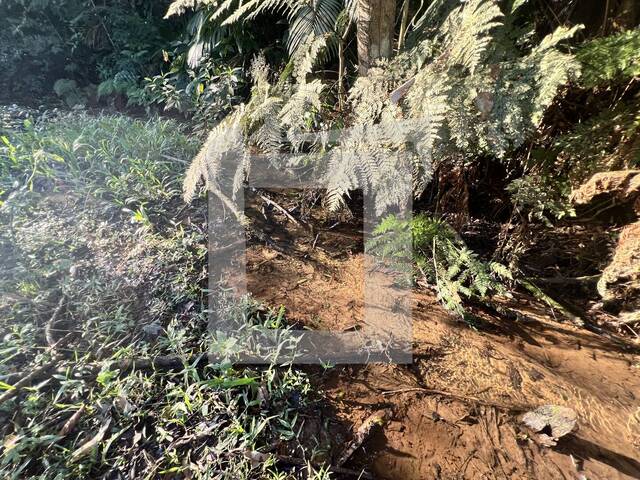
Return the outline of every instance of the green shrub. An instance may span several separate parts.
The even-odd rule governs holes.
[[[368,244],[368,249],[383,260],[389,261],[401,271],[412,271],[437,287],[438,297],[446,308],[465,317],[463,302],[465,298],[486,298],[489,293],[505,293],[505,288],[502,281],[513,279],[510,271],[502,264],[495,262],[485,262],[475,253],[468,248],[464,242],[446,222],[420,213],[409,220],[401,219],[394,215],[386,216],[374,231],[374,236]],[[414,248],[408,253],[404,247],[410,243]]]
[[[569,181],[545,175],[526,175],[511,182],[507,187],[507,191],[511,193],[512,201],[517,209],[528,216],[529,220],[540,220],[550,227],[553,225],[549,216],[555,219],[574,216],[575,214],[568,197],[571,190]]]
[[[640,75],[640,28],[633,30],[625,31],[618,34],[602,38],[598,38],[586,43],[580,47],[576,53],[576,57],[584,67],[580,84],[588,88],[594,87],[609,82],[622,82],[627,81],[631,78]]]

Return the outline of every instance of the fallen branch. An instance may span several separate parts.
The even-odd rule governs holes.
[[[266,203],[272,206],[282,213],[290,220],[296,225],[301,227],[301,224],[283,207],[274,201],[265,196],[261,194],[257,195]]]
[[[366,419],[356,432],[352,441],[344,451],[339,458],[337,465],[341,467],[343,465],[350,459],[357,449],[361,447],[366,440],[370,437],[376,425],[382,425],[390,419],[392,413],[390,409],[385,409],[376,412]]]
[[[444,396],[468,403],[474,403],[489,407],[492,407],[507,411],[517,412],[521,411],[525,411],[533,407],[530,405],[509,405],[487,401],[474,396],[465,395],[434,389],[419,387],[412,387],[403,389],[382,391],[382,395],[385,396],[405,393],[416,392]]]
[[[36,379],[56,366],[59,361],[64,357],[60,354],[56,354],[49,361],[32,371],[12,386],[12,388],[4,392],[0,397],[0,405],[16,396],[22,389],[28,386]]]
[[[56,366],[58,362],[64,358],[63,354],[55,351],[60,347],[63,346],[72,338],[74,334],[70,332],[63,337],[52,344],[49,350],[54,354],[48,362],[33,370],[26,375],[0,396],[0,404],[16,396],[20,390],[28,386],[36,379]]]
[[[52,332],[57,321],[57,317],[58,317],[63,307],[66,297],[67,296],[63,294],[60,298],[58,303],[52,315],[45,325],[44,332],[46,341],[49,346],[53,348],[56,343],[55,339]]]

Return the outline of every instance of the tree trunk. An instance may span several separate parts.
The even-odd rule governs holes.
[[[374,60],[381,58],[389,58],[393,52],[393,41],[396,0],[358,0],[357,11],[357,31],[359,74],[366,75]]]

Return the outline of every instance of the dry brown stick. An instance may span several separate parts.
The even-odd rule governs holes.
[[[311,249],[314,250],[316,247],[317,242],[319,238],[320,233],[317,233],[313,242]]]
[[[59,432],[57,436],[63,437],[69,434],[75,427],[79,421],[85,409],[85,405],[82,405],[65,423]]]
[[[54,367],[65,356],[55,350],[66,344],[73,335],[73,333],[69,333],[51,345],[50,350],[54,354],[48,362],[33,370],[23,377],[8,390],[1,395],[0,396],[0,404],[1,404],[9,400],[18,394],[20,390],[30,385],[32,381],[36,379]]]
[[[418,387],[412,387],[408,388],[383,391],[381,395],[385,396],[413,392],[418,392],[449,397],[458,400],[469,403],[471,402],[508,411],[524,411],[533,408],[531,405],[509,405],[487,401],[473,396],[458,394],[441,390]]]
[[[246,242],[246,238],[242,238],[228,245],[214,248],[211,252],[213,254],[219,254],[227,252],[227,251],[235,249],[241,246]]]
[[[376,412],[367,418],[357,430],[352,441],[340,456],[336,464],[340,467],[346,463],[350,459],[357,449],[361,447],[364,442],[369,438],[376,425],[381,425],[390,419],[392,413],[390,409],[384,409]]]
[[[52,315],[45,325],[44,332],[46,341],[49,346],[53,348],[56,343],[55,339],[52,332],[57,321],[57,318],[61,311],[63,306],[66,295],[62,294],[56,307]]]
[[[261,194],[257,195],[266,203],[270,205],[271,205],[282,213],[296,225],[301,227],[301,225],[298,220],[297,220],[283,207],[274,201],[265,196]]]
[[[62,354],[55,354],[50,361],[33,370],[14,385],[11,389],[4,392],[0,397],[0,404],[11,399],[17,395],[21,389],[30,385],[32,381],[53,368],[62,357]]]

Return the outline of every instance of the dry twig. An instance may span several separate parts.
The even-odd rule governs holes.
[[[85,405],[82,405],[65,423],[59,432],[57,436],[63,437],[69,434],[75,427],[79,421],[85,409]]]
[[[56,343],[55,339],[52,332],[55,326],[59,315],[62,310],[66,297],[63,293],[52,315],[45,325],[44,331],[46,340],[48,345],[53,348]]]
[[[53,353],[52,357],[49,361],[33,370],[12,386],[12,388],[0,395],[0,405],[16,396],[22,389],[28,386],[36,379],[56,366],[59,361],[64,357],[64,355],[56,351],[57,348],[67,343],[69,339],[73,336],[73,333],[69,333],[53,344],[50,349]]]
[[[36,379],[54,367],[62,358],[62,354],[56,354],[47,362],[41,366],[33,370],[14,385],[0,396],[0,404],[1,404],[13,398],[24,388],[28,386]]]
[[[376,425],[382,425],[390,419],[392,413],[390,409],[385,409],[376,412],[366,419],[356,432],[352,441],[340,456],[337,462],[337,466],[342,466],[350,459],[357,449],[361,447],[364,442],[370,437]]]
[[[257,195],[266,203],[272,206],[282,213],[297,226],[301,226],[301,224],[283,207],[274,201],[265,196],[261,194]]]

